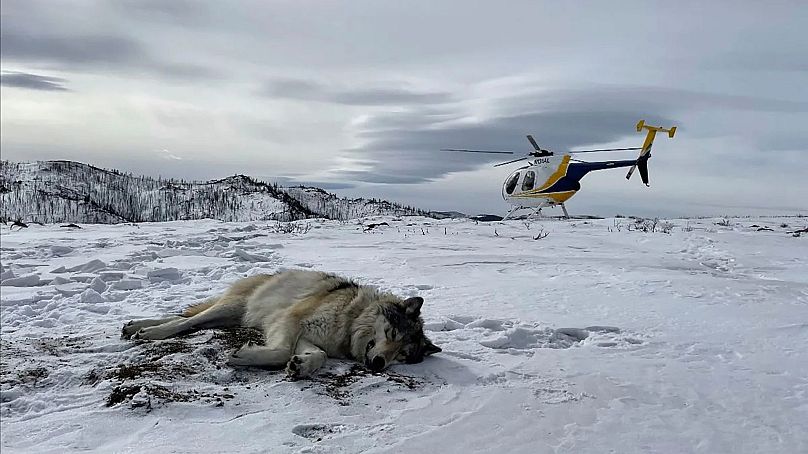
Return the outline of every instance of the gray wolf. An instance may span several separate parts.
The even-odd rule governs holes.
[[[426,356],[442,351],[424,335],[420,312],[423,302],[421,297],[401,298],[332,274],[315,271],[294,270],[273,274],[263,274],[245,278],[236,282],[223,294],[190,307],[181,314],[167,318],[129,321],[122,329],[122,339],[159,340],[202,329],[237,327],[257,328],[263,331],[265,345],[244,345],[229,358],[228,365],[282,368],[293,378],[302,378],[310,375],[324,364],[327,357],[352,359],[361,362],[372,371],[378,372],[395,363],[420,363]]]

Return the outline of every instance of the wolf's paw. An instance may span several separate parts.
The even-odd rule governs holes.
[[[145,327],[137,330],[131,338],[134,340],[162,340],[167,338],[168,336],[159,329],[159,327]]]
[[[121,335],[121,339],[130,339],[142,328],[134,321],[130,321],[124,325],[122,329]]]
[[[287,374],[290,378],[295,379],[304,378],[309,376],[320,367],[322,361],[318,361],[312,353],[304,353],[299,355],[294,355],[287,364],[286,369]]]
[[[254,358],[255,354],[252,350],[255,348],[252,343],[249,343],[244,345],[240,348],[236,352],[232,353],[227,362],[227,365],[232,366],[250,366],[254,364]]]
[[[294,355],[287,364],[286,368],[286,372],[289,377],[293,379],[303,378],[306,374],[303,373],[303,369],[304,361],[299,355]]]

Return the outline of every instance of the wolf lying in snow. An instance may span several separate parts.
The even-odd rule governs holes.
[[[426,356],[442,351],[424,335],[420,311],[423,301],[420,297],[400,298],[331,274],[313,271],[287,271],[272,275],[257,275],[239,280],[225,293],[189,308],[181,315],[167,318],[130,321],[122,329],[122,338],[158,340],[201,329],[236,327],[249,327],[262,329],[266,345],[244,345],[230,357],[228,364],[235,366],[285,367],[288,374],[294,378],[307,377],[322,366],[327,357],[352,359],[362,362],[372,371],[380,371],[397,362],[418,363]]]

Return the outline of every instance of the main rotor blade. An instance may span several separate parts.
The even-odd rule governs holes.
[[[643,148],[641,147],[628,147],[626,148],[619,148],[601,149],[583,150],[575,151],[571,151],[567,152],[568,154],[587,153],[598,152],[615,151],[636,150],[640,150]]]
[[[442,149],[439,151],[450,151],[459,152],[478,153],[501,154],[513,154],[516,152],[510,151],[504,151],[482,150],[459,149]]]
[[[528,159],[527,157],[523,157],[518,159],[517,159],[501,163],[494,165],[494,167],[496,167],[512,163]]]
[[[540,152],[542,151],[541,149],[535,140],[532,135],[528,134],[527,137],[527,138],[534,148],[535,150]]]

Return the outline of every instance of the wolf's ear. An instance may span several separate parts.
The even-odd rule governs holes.
[[[424,337],[424,356],[428,356],[437,353],[441,352],[442,350],[441,348],[435,345],[425,336]]]
[[[420,310],[424,302],[423,298],[419,297],[412,297],[405,300],[401,303],[404,308],[407,315],[411,317],[418,317],[420,314]]]

